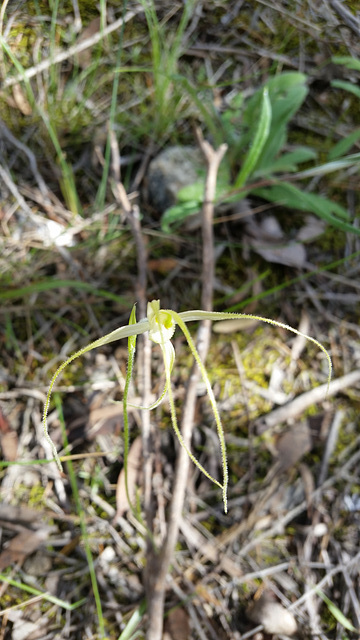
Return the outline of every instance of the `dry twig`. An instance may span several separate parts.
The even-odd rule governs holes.
[[[329,385],[326,383],[302,394],[286,405],[274,410],[265,416],[255,422],[261,432],[289,419],[295,418],[308,408],[308,407],[334,395],[345,389],[354,385],[360,381],[360,370],[355,370],[335,380],[331,381]]]

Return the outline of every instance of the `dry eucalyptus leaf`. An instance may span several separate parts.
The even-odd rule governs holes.
[[[289,243],[278,246],[270,244],[267,245],[261,241],[251,240],[251,246],[253,250],[269,262],[289,266],[300,268],[304,266],[307,258],[305,249],[303,245],[299,243],[291,241]]]
[[[136,482],[141,468],[142,458],[142,441],[141,436],[138,436],[131,445],[128,457],[128,467],[127,471],[128,489],[130,502],[133,503],[136,496]],[[117,509],[115,517],[115,520],[120,517],[131,508],[130,507],[126,493],[125,480],[125,469],[123,466],[118,478],[116,492],[116,503]]]
[[[280,603],[276,602],[273,595],[268,592],[264,592],[258,600],[254,601],[247,611],[247,617],[254,623],[263,625],[265,632],[271,634],[279,634],[288,636],[292,636],[297,630],[297,626],[296,621],[292,613],[283,607]]]
[[[313,216],[307,216],[305,224],[298,232],[296,237],[298,241],[303,242],[307,242],[311,241],[315,239],[319,236],[323,234],[326,228],[326,223],[322,220]]]
[[[80,35],[77,40],[77,44],[79,44],[85,40],[98,33],[100,29],[100,17],[96,17],[90,22]],[[83,69],[87,68],[90,64],[92,59],[92,54],[91,47],[89,47],[82,51],[77,54],[77,61],[80,67]]]
[[[28,640],[31,635],[35,632],[39,632],[38,624],[32,622],[21,618],[14,622],[11,636],[12,640]]]
[[[293,425],[293,426],[283,434],[279,438],[276,443],[276,451],[279,464],[280,462],[281,471],[285,471],[293,466],[307,453],[311,450],[311,439],[309,425],[306,421]]]
[[[169,640],[189,640],[190,636],[190,632],[189,617],[186,611],[180,608],[177,608],[171,611],[170,611],[167,617],[165,625],[165,633]]]
[[[13,93],[14,100],[17,107],[23,115],[32,115],[32,109],[30,104],[22,88],[19,84],[15,84],[12,89]]]
[[[301,242],[287,241],[279,222],[272,216],[268,216],[260,222],[253,219],[249,220],[246,225],[246,230],[249,235],[248,240],[251,248],[269,262],[300,268],[306,263],[306,250]]]
[[[284,238],[284,234],[282,229],[277,219],[273,216],[266,216],[261,221],[257,221],[254,217],[249,218],[246,222],[246,229],[247,233],[255,238],[260,241],[265,242],[271,242],[278,241]]]
[[[45,526],[40,529],[35,531],[26,530],[22,531],[12,539],[6,548],[2,552],[0,555],[0,571],[2,571],[11,564],[16,563],[22,564],[27,556],[36,551],[41,544],[46,540],[52,527]]]
[[[92,440],[97,437],[100,433],[102,434],[113,433],[122,429],[123,423],[123,407],[121,403],[116,403],[107,406],[91,409],[88,418],[86,426],[86,435],[89,440]],[[129,412],[131,412],[133,408],[129,408]]]
[[[0,442],[4,460],[9,461],[14,461],[17,459],[18,439],[17,433],[14,431],[9,431],[0,436]]]
[[[167,258],[163,258],[148,260],[147,266],[150,271],[154,271],[163,274],[167,274],[171,272],[180,262],[174,258],[169,257]]]

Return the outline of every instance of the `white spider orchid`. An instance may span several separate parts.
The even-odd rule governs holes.
[[[51,380],[44,408],[43,421],[44,434],[51,446],[56,461],[61,471],[62,466],[54,444],[49,435],[47,425],[47,417],[51,396],[56,379],[68,364],[78,357],[93,349],[123,338],[128,338],[129,359],[126,380],[123,402],[124,406],[124,463],[126,468],[129,438],[127,412],[129,386],[132,372],[137,336],[149,330],[149,336],[152,341],[160,345],[162,351],[165,370],[165,387],[159,399],[149,407],[139,407],[143,409],[152,409],[159,405],[167,392],[169,400],[172,424],[176,435],[180,443],[196,466],[214,483],[222,489],[224,509],[227,513],[227,497],[228,475],[225,438],[221,421],[214,394],[204,365],[201,360],[186,323],[192,321],[200,321],[206,319],[213,321],[232,319],[254,319],[286,329],[311,341],[325,354],[329,366],[328,385],[330,381],[332,366],[330,357],[324,346],[317,340],[286,324],[267,318],[250,314],[213,312],[198,310],[177,313],[172,310],[160,309],[160,300],[155,300],[148,303],[147,312],[147,318],[136,322],[135,311],[135,306],[131,313],[129,325],[121,327],[88,345],[71,356],[58,368]],[[171,382],[171,374],[175,359],[175,351],[171,341],[175,331],[176,325],[182,330],[195,360],[199,367],[201,375],[206,387],[216,423],[221,453],[223,476],[222,483],[215,479],[210,474],[200,463],[185,444],[178,426]]]

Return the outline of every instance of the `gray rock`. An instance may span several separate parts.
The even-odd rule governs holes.
[[[161,214],[176,203],[178,191],[182,188],[198,181],[205,171],[205,161],[199,149],[189,146],[172,146],[159,153],[150,163],[147,178],[147,192],[149,204]]]

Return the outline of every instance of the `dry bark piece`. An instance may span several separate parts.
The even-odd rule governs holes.
[[[247,617],[253,622],[263,625],[265,632],[271,634],[280,634],[288,636],[292,636],[297,630],[297,626],[296,621],[292,613],[283,607],[280,603],[275,601],[273,594],[269,592],[264,592],[259,599],[254,601],[247,611]]]
[[[9,422],[7,418],[4,415],[0,406],[0,433],[7,433],[10,429]]]
[[[289,241],[288,243],[281,246],[267,246],[263,243],[256,240],[251,240],[251,248],[268,262],[273,263],[300,268],[304,266],[307,258],[305,249],[303,245],[293,241]]]

